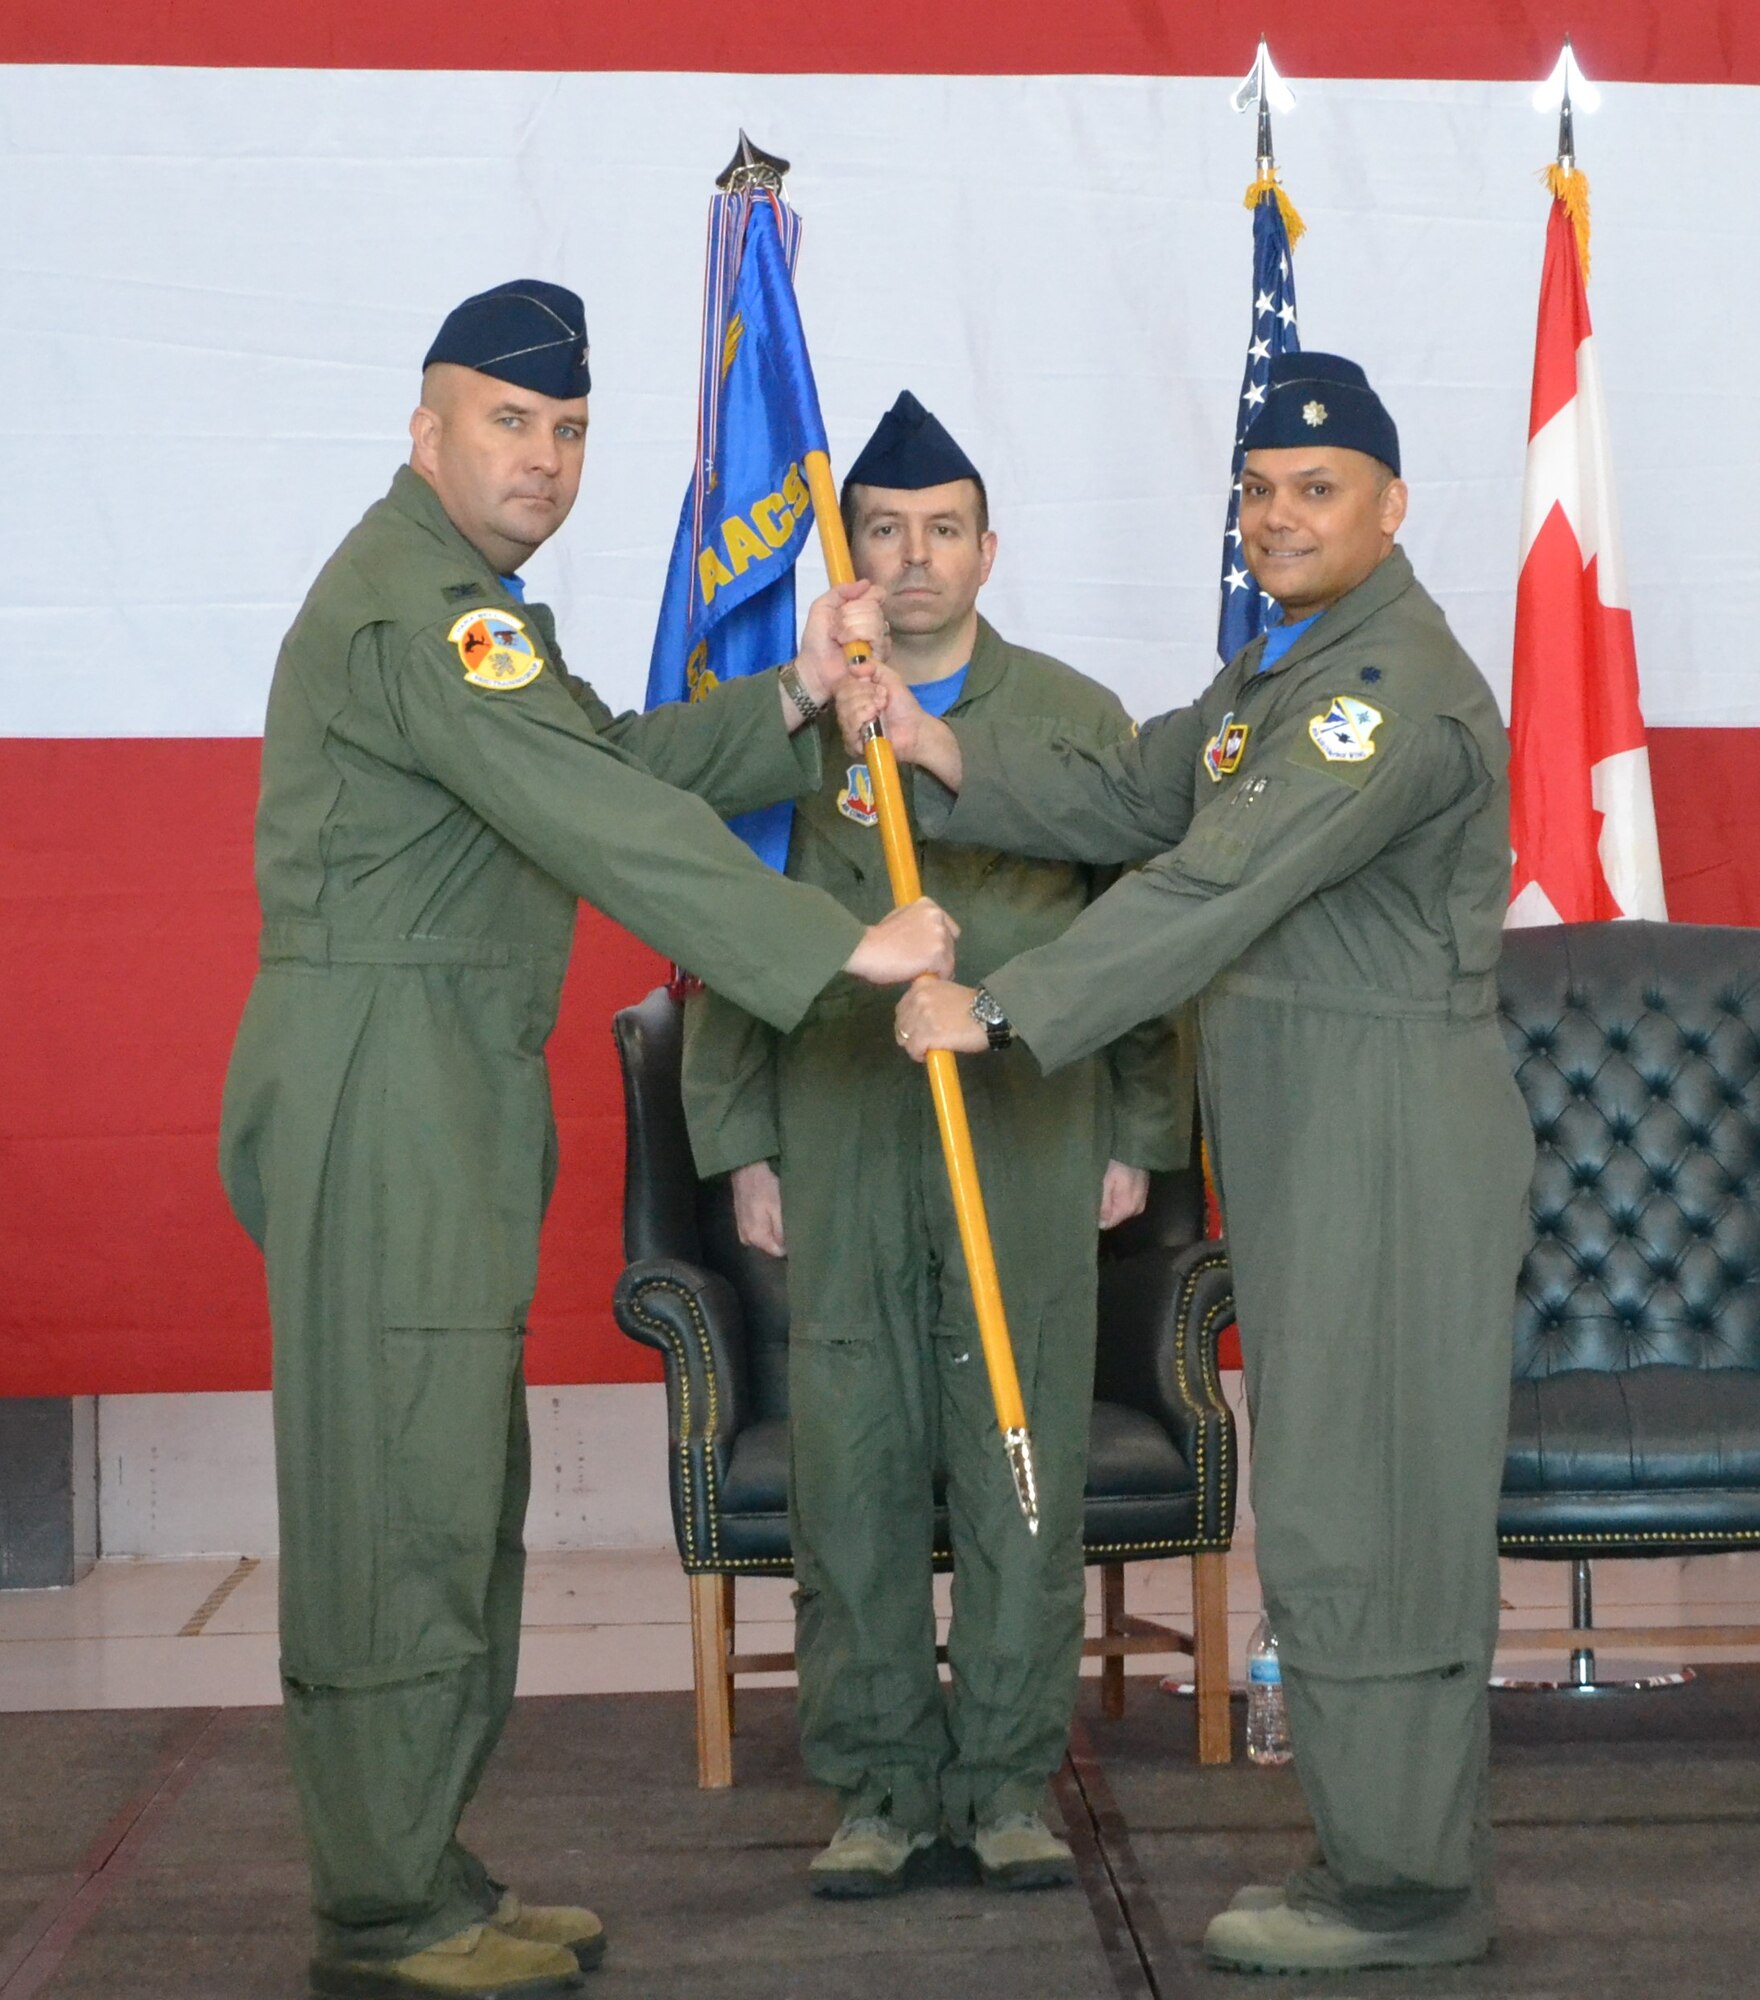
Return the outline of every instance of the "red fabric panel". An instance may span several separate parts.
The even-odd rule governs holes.
[[[254,968],[257,913],[249,858],[260,746],[256,740],[12,740],[0,741],[0,796],[7,804],[0,929],[7,942],[0,998],[10,1028],[0,1052],[0,1395],[266,1388],[270,1360],[260,1257],[228,1213],[215,1170],[219,1103],[228,1051]],[[546,1232],[527,1366],[536,1382],[653,1379],[659,1362],[615,1330],[608,1303],[621,1256],[622,1094],[608,1028],[609,1014],[665,976],[662,961],[613,923],[585,911],[552,1053],[564,1166]]]
[[[1285,76],[1534,79],[1548,75],[1569,31],[1588,75],[1597,81],[1760,82],[1760,11],[1744,0],[1620,0],[1504,0],[1504,5],[1414,8],[1408,0],[1268,0],[1251,16],[1174,0],[996,0],[995,5],[946,7],[937,0],[823,0],[816,7],[734,6],[723,0],[667,0],[649,7],[529,0],[517,7],[484,7],[479,0],[301,0],[298,6],[271,7],[230,0],[65,0],[61,6],[16,6],[0,12],[0,61],[264,67],[978,74],[1244,74],[1262,29]],[[436,143],[456,117],[469,115],[453,92],[435,94]]]
[[[0,881],[0,1006],[10,1027],[0,1059],[0,1395],[259,1388],[269,1380],[261,1263],[225,1208],[214,1168],[220,1086],[232,1035],[251,977],[257,919],[248,859],[259,745],[243,740],[14,741],[0,741],[0,796],[8,804]],[[620,1262],[621,1099],[608,1017],[663,976],[661,961],[621,930],[587,910],[551,1051],[564,1166],[546,1233],[529,1363],[537,1382],[651,1379],[658,1366],[612,1326],[607,1302]],[[1669,906],[1677,921],[1760,923],[1760,730],[1651,730],[1650,749]]]
[[[1678,922],[1760,925],[1760,729],[1676,729],[1651,727],[1647,737],[1669,917]]]

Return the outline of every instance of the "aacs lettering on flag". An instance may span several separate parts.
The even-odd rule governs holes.
[[[1512,926],[1619,918],[1667,917],[1632,622],[1618,524],[1607,419],[1576,230],[1563,199],[1554,200],[1548,227],[1537,332],[1524,497],[1511,698]]]
[[[761,192],[718,195],[712,205],[705,295],[698,462],[686,493],[670,559],[650,665],[646,705],[697,699],[721,682],[760,671],[792,658],[796,646],[794,567],[812,529],[812,507],[803,466],[807,453],[826,450],[826,436],[791,279],[799,238],[799,219],[779,200]],[[785,864],[793,810],[787,801],[728,821],[762,860],[779,869]]]

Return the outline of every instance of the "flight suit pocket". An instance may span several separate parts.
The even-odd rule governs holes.
[[[390,1049],[385,1156],[384,1319],[391,1326],[507,1329],[523,1322],[535,1289],[538,1235],[546,1192],[550,1122],[543,1059],[518,1047],[517,991],[485,981],[465,997],[432,975],[406,996],[400,1034]]]
[[[1239,883],[1268,820],[1272,817],[1284,780],[1257,774],[1241,779],[1227,796],[1199,813],[1171,858],[1180,872],[1193,880],[1220,888]]]
[[[383,1479],[383,1602],[378,1651],[398,1661],[443,1665],[477,1655],[485,1648],[484,1607],[497,1548],[509,1472],[510,1414],[521,1351],[519,1329],[389,1328],[382,1335],[382,1387],[379,1413]]]

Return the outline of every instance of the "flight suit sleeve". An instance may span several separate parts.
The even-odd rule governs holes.
[[[699,1177],[706,1177],[779,1156],[781,1148],[777,1093],[775,1030],[711,989],[691,997],[685,1009],[681,1082],[687,1126]]]
[[[424,769],[546,872],[647,942],[779,1029],[792,1027],[856,948],[863,926],[824,891],[789,881],[760,863],[724,826],[709,803],[672,788],[596,728],[592,716],[544,666],[518,685],[482,686],[468,681],[459,655],[438,626],[418,636],[401,662],[392,662],[386,692],[394,717]]]
[[[1109,1156],[1125,1165],[1163,1172],[1188,1164],[1195,1097],[1195,1025],[1190,1008],[1145,1021],[1115,1040],[1105,1052],[1111,1085],[1113,1129]]]
[[[1204,733],[1199,708],[1195,705],[1154,718],[1135,735],[1102,746],[1051,726],[975,717],[952,722],[963,755],[963,783],[956,798],[926,772],[919,772],[915,803],[925,837],[999,849],[1037,858],[1105,864],[1148,860],[1182,839],[1193,813],[1194,773]]]
[[[1300,723],[1279,730],[1250,768],[1194,815],[1184,840],[1108,890],[1056,941],[1016,957],[985,982],[1040,1064],[1047,1072],[1102,1047],[1135,1024],[1191,999],[1248,946],[1308,896],[1353,874],[1401,834],[1475,786],[1491,784],[1464,728],[1449,718],[1404,719],[1387,710],[1373,756],[1355,764],[1328,764]]]
[[[650,711],[611,717],[594,696],[588,713],[598,712],[600,733],[661,780],[699,796],[723,816],[735,815],[816,790],[823,777],[820,731],[804,727],[790,733],[784,724],[776,672],[770,670],[720,683],[696,701],[665,703]]]

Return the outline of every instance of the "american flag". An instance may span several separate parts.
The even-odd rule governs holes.
[[[1237,422],[1229,504],[1223,544],[1218,653],[1225,663],[1258,634],[1268,620],[1274,602],[1259,589],[1242,558],[1239,522],[1243,434],[1265,397],[1271,357],[1300,348],[1290,243],[1277,195],[1268,187],[1254,206],[1254,296],[1251,343],[1248,350]]]

